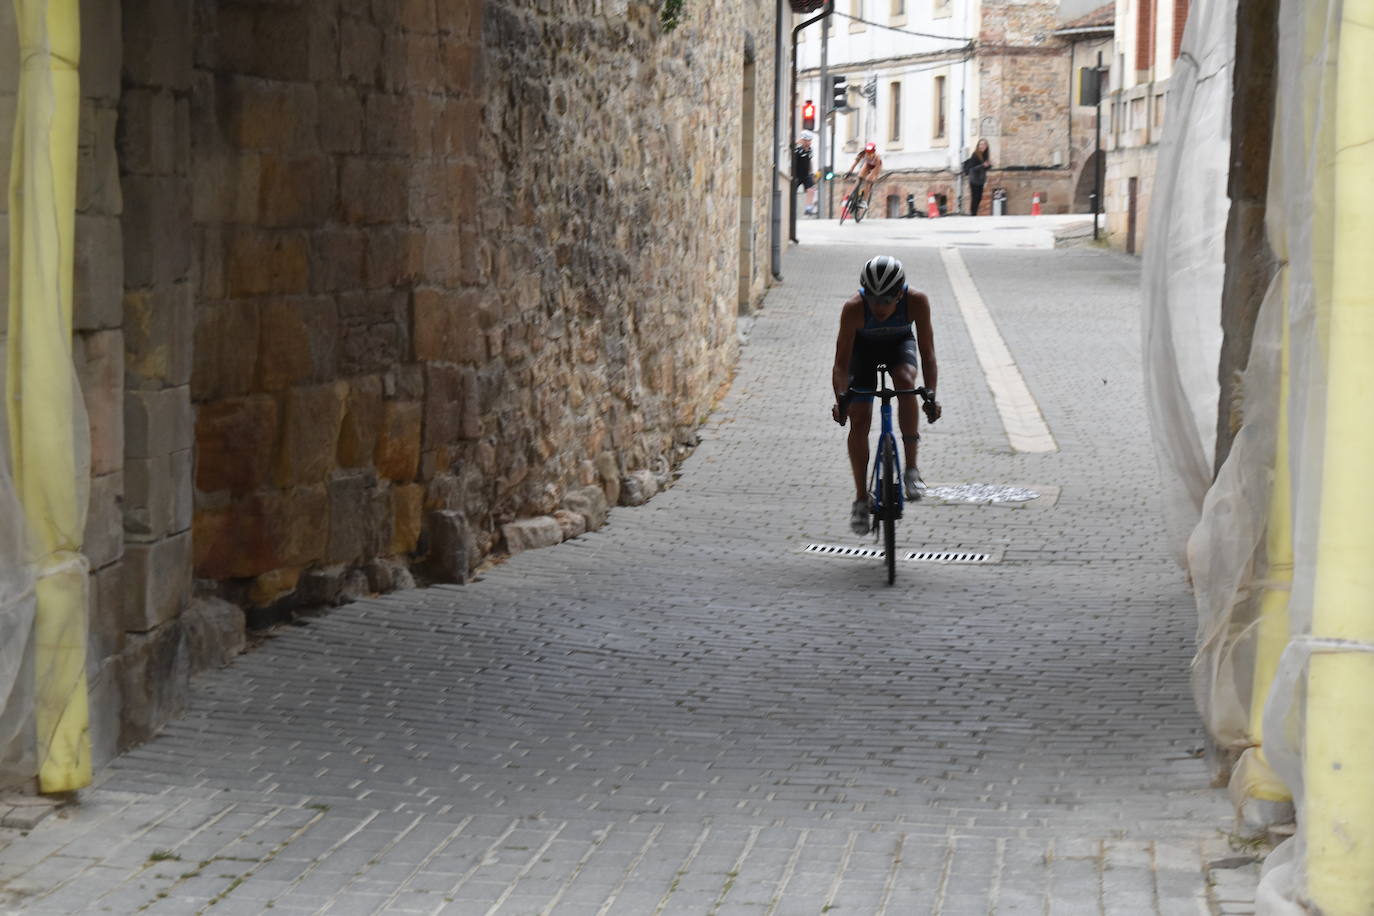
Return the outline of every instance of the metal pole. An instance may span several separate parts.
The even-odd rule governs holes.
[[[1101,203],[1103,179],[1103,156],[1101,150],[1101,103],[1103,94],[1102,75],[1102,53],[1100,50],[1097,54],[1097,64],[1095,72],[1095,77],[1097,84],[1097,103],[1095,109],[1095,176],[1093,198],[1093,237],[1095,241],[1099,239],[1099,215],[1101,211]]]
[[[834,174],[834,160],[835,139],[837,115],[832,113],[829,129],[830,139],[829,150],[830,162],[823,166],[823,174]],[[827,181],[828,189],[828,197],[827,202],[828,212],[834,213],[834,201],[835,183],[833,179]]]
[[[966,118],[966,85],[968,70],[967,61],[965,61],[961,80],[960,101],[960,136],[958,156],[959,160],[956,166],[956,212],[962,215],[964,211],[964,193],[965,183],[963,169],[964,155],[967,139],[965,134]]]
[[[827,161],[827,150],[825,122],[829,112],[830,102],[826,97],[828,81],[828,49],[830,18],[826,17],[822,22],[819,103],[818,113],[818,160],[822,169],[822,181],[824,181],[824,168]],[[830,210],[825,188],[820,188],[818,195],[818,216],[822,219],[829,218]]]
[[[961,215],[964,211],[964,200],[965,180],[962,169],[968,137],[965,132],[967,124],[966,103],[972,48],[975,43],[971,41],[969,47],[965,49],[965,54],[961,67],[959,119],[960,123],[959,138],[958,161],[955,166],[956,182],[956,212]],[[969,36],[972,2],[964,2],[964,35]]]
[[[771,191],[770,238],[770,269],[773,279],[781,281],[781,232],[782,197],[780,171],[781,165],[781,109],[784,87],[782,61],[785,0],[777,0],[775,19],[774,66],[774,112],[772,136],[773,150],[773,163]]]
[[[816,16],[804,21],[795,27],[792,32],[790,111],[789,117],[790,133],[789,154],[797,145],[796,119],[798,110],[797,99],[797,43],[800,32],[807,27],[827,17],[833,12],[834,0],[828,0],[823,10]],[[789,240],[797,243],[795,194],[796,188],[796,176],[790,176]],[[789,164],[789,176],[791,171]]]

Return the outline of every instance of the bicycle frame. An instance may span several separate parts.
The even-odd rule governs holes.
[[[896,487],[896,506],[883,506],[881,488],[881,459],[884,443],[890,443],[895,463],[895,479],[900,481],[902,477],[902,452],[898,446],[893,424],[892,398],[898,394],[915,394],[916,390],[898,392],[887,387],[890,380],[886,366],[878,366],[879,388],[873,394],[881,399],[880,414],[880,430],[876,449],[873,454],[872,471],[870,478],[870,507],[875,523],[884,518],[887,512],[893,513],[891,517],[899,520],[902,516],[905,500],[902,486]]]
[[[869,497],[873,531],[881,528],[889,586],[894,583],[896,570],[896,521],[902,517],[905,497],[902,479],[901,457],[893,427],[891,400],[896,396],[919,395],[928,407],[932,401],[933,393],[927,388],[895,390],[889,387],[890,373],[887,365],[881,363],[876,367],[878,387],[871,391],[849,388],[850,393],[876,396],[881,399],[881,428],[878,441],[878,448],[874,456]],[[890,495],[890,505],[883,502]],[[890,464],[886,459],[889,454],[891,458]]]
[[[879,364],[876,368],[878,385],[877,389],[848,389],[851,394],[872,395],[880,399],[880,429],[877,447],[873,452],[872,469],[870,476],[870,508],[875,524],[885,517],[885,512],[891,508],[895,513],[892,518],[901,519],[905,500],[902,486],[896,488],[896,507],[887,507],[882,504],[881,489],[881,459],[884,441],[891,443],[896,468],[895,473],[897,482],[902,480],[902,450],[898,448],[898,442],[894,431],[892,401],[895,397],[905,395],[919,395],[923,402],[929,403],[931,396],[930,390],[924,387],[897,390],[889,387],[890,377],[887,365]]]
[[[867,205],[872,192],[864,193],[864,179],[858,177],[844,201],[849,216],[858,222],[863,218],[859,212],[860,208]]]

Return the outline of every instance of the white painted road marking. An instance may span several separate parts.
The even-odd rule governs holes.
[[[1058,447],[1004,340],[978,291],[958,250],[953,248],[941,248],[941,258],[970,335],[978,359],[993,395],[994,401],[1013,449],[1022,452],[1040,453],[1057,451]]]

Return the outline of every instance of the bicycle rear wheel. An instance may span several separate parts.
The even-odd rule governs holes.
[[[856,187],[855,194],[850,197],[854,202],[852,207],[854,223],[860,222],[865,214],[867,207],[867,201],[861,189]]]
[[[898,498],[896,474],[896,462],[894,444],[889,438],[884,438],[881,448],[881,457],[882,467],[880,480],[882,513],[881,523],[882,527],[888,584],[892,585],[895,580],[895,525]]]

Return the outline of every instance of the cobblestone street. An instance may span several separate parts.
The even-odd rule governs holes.
[[[805,553],[807,544],[852,545],[844,432],[829,420],[829,375],[839,307],[874,248],[856,244],[795,247],[784,258],[784,279],[752,322],[736,378],[671,486],[640,508],[614,508],[605,528],[484,570],[477,582],[387,594],[282,628],[232,665],[197,680],[191,712],[105,770],[97,785],[26,833],[0,830],[0,911],[39,914],[481,913],[522,914],[991,914],[1171,916],[1250,912],[1243,887],[1228,901],[1209,891],[1208,865],[1230,857],[1231,804],[1209,784],[1189,682],[1195,615],[1187,584],[1166,543],[1140,379],[1139,261],[1093,248],[1013,251],[971,241],[959,250],[1060,450],[1035,455],[1012,450],[937,249],[907,241],[892,249],[933,304],[944,419],[923,432],[921,470],[928,483],[1007,484],[1040,492],[1020,507],[929,503],[909,509],[898,530],[899,547],[988,551],[996,563],[902,563],[890,588],[879,561]]]

